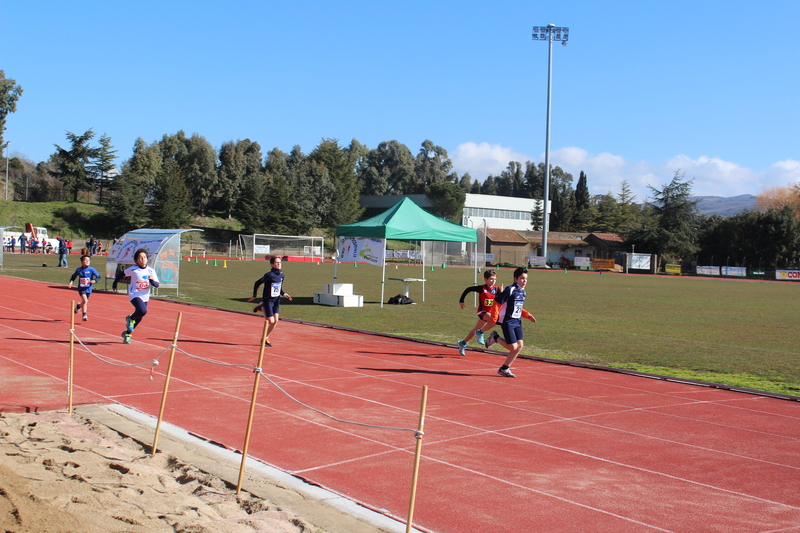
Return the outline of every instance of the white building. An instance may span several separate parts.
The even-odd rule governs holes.
[[[531,230],[531,214],[537,202],[541,204],[540,200],[502,196],[475,194],[467,194],[461,224],[466,227],[508,229],[523,231]],[[422,208],[428,209],[433,205],[425,194],[412,195],[362,196],[360,200],[361,205],[366,207],[364,218],[372,217],[391,207],[405,197],[409,198]]]

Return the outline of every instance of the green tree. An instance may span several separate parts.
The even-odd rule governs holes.
[[[544,163],[540,163],[538,166],[534,163],[527,161],[526,164],[526,169],[523,178],[528,197],[535,198],[543,198],[544,194]]]
[[[414,158],[407,146],[395,140],[385,142],[381,142],[378,147],[368,152],[365,159],[365,165],[360,169],[359,178],[365,195],[380,195],[405,194],[413,188],[416,178],[414,170]]]
[[[234,210],[234,215],[242,224],[244,232],[249,233],[266,233],[266,222],[265,209],[267,198],[267,188],[265,175],[262,173],[250,173],[245,175],[242,183],[241,192],[238,201]]]
[[[230,141],[223,144],[219,151],[219,161],[217,181],[217,195],[222,208],[230,219],[239,198],[245,176],[250,172],[262,172],[260,146],[254,142],[246,139],[235,142]]]
[[[121,174],[115,178],[114,183],[115,194],[111,195],[108,204],[108,212],[113,214],[109,221],[109,229],[120,235],[132,230],[141,228],[146,226],[148,219],[148,210],[146,204],[146,199],[149,194],[150,187],[146,180],[137,175],[127,162],[123,164]]]
[[[104,133],[99,140],[100,145],[97,158],[94,165],[94,172],[97,176],[100,193],[99,194],[99,204],[103,205],[104,195],[104,190],[108,181],[111,179],[111,173],[115,168],[114,160],[115,162],[117,152],[111,144],[111,137]]]
[[[323,216],[322,225],[329,228],[356,221],[364,209],[359,202],[361,191],[361,184],[356,175],[356,161],[351,155],[355,148],[352,142],[348,148],[340,148],[336,139],[325,139],[307,156],[310,160],[324,166],[327,170],[329,178],[334,187],[331,203],[331,207]]]
[[[415,164],[416,184],[413,191],[409,191],[405,194],[423,193],[428,186],[437,183],[454,181],[451,175],[452,163],[446,150],[440,146],[436,145],[431,140],[425,140],[422,144],[419,152],[415,160]]]
[[[575,189],[575,213],[573,223],[573,231],[588,231],[593,227],[595,214],[596,214],[594,206],[591,201],[586,174],[581,170],[578,182]]]
[[[543,229],[543,214],[544,216],[543,205],[540,197],[534,204],[534,206],[531,212],[531,229],[535,231],[539,231]]]
[[[470,193],[473,187],[473,182],[470,174],[466,173],[459,179],[459,185],[465,193]]]
[[[466,198],[466,193],[458,184],[449,182],[439,182],[430,185],[426,190],[426,196],[432,201],[432,211],[435,215],[455,223],[460,223],[461,221]]]
[[[472,188],[471,186],[470,194],[481,194],[481,184],[478,180],[474,180],[472,183]]]
[[[4,70],[0,70],[0,150],[4,150],[5,146],[4,133],[6,129],[6,119],[8,114],[16,112],[17,106],[17,102],[24,91],[21,86],[16,84],[15,79],[6,78]]]
[[[660,190],[648,185],[649,189],[653,192],[654,202],[649,206],[656,224],[648,224],[629,233],[629,241],[639,247],[642,252],[656,253],[663,257],[667,256],[681,258],[694,257],[698,249],[696,242],[697,234],[697,223],[696,206],[697,202],[690,199],[692,180],[685,180],[685,173],[676,171],[670,183],[663,185]]]
[[[181,171],[176,162],[169,161],[162,168],[161,173],[157,176],[153,193],[153,199],[150,209],[150,221],[156,228],[177,229],[186,227],[192,219],[192,209],[189,191],[181,175]]]
[[[73,201],[77,202],[79,192],[95,190],[94,170],[93,162],[99,155],[99,149],[91,147],[87,144],[94,136],[94,132],[90,129],[80,136],[67,131],[66,135],[71,144],[69,151],[55,144],[57,150],[51,158],[56,170],[50,170],[51,175],[59,179],[65,187],[71,191],[73,196]]]
[[[481,187],[481,194],[488,195],[497,195],[497,188],[495,178],[490,174],[484,181]]]

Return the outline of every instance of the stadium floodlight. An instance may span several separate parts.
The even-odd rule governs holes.
[[[534,26],[532,36],[534,41],[548,41],[548,67],[547,90],[546,136],[545,163],[545,173],[543,197],[542,251],[542,255],[547,263],[547,254],[549,218],[549,207],[548,203],[549,197],[550,166],[549,162],[550,140],[551,105],[552,71],[552,41],[561,42],[565,47],[569,37],[569,28],[563,27],[556,27],[553,23],[546,26]]]
[[[5,148],[6,154],[6,159],[5,192],[5,200],[8,200],[8,189],[9,173],[8,156],[10,141],[7,141],[6,144]]]

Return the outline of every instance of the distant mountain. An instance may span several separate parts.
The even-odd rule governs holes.
[[[755,209],[756,197],[752,195],[746,194],[732,197],[704,196],[696,196],[689,198],[698,202],[697,207],[700,214],[705,215],[712,215],[731,216],[746,210],[751,210]]]

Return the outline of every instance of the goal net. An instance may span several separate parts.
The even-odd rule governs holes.
[[[324,252],[324,244],[323,237],[274,235],[263,234],[239,235],[239,243],[241,254],[244,258],[253,259],[266,256],[294,256],[323,258]]]

